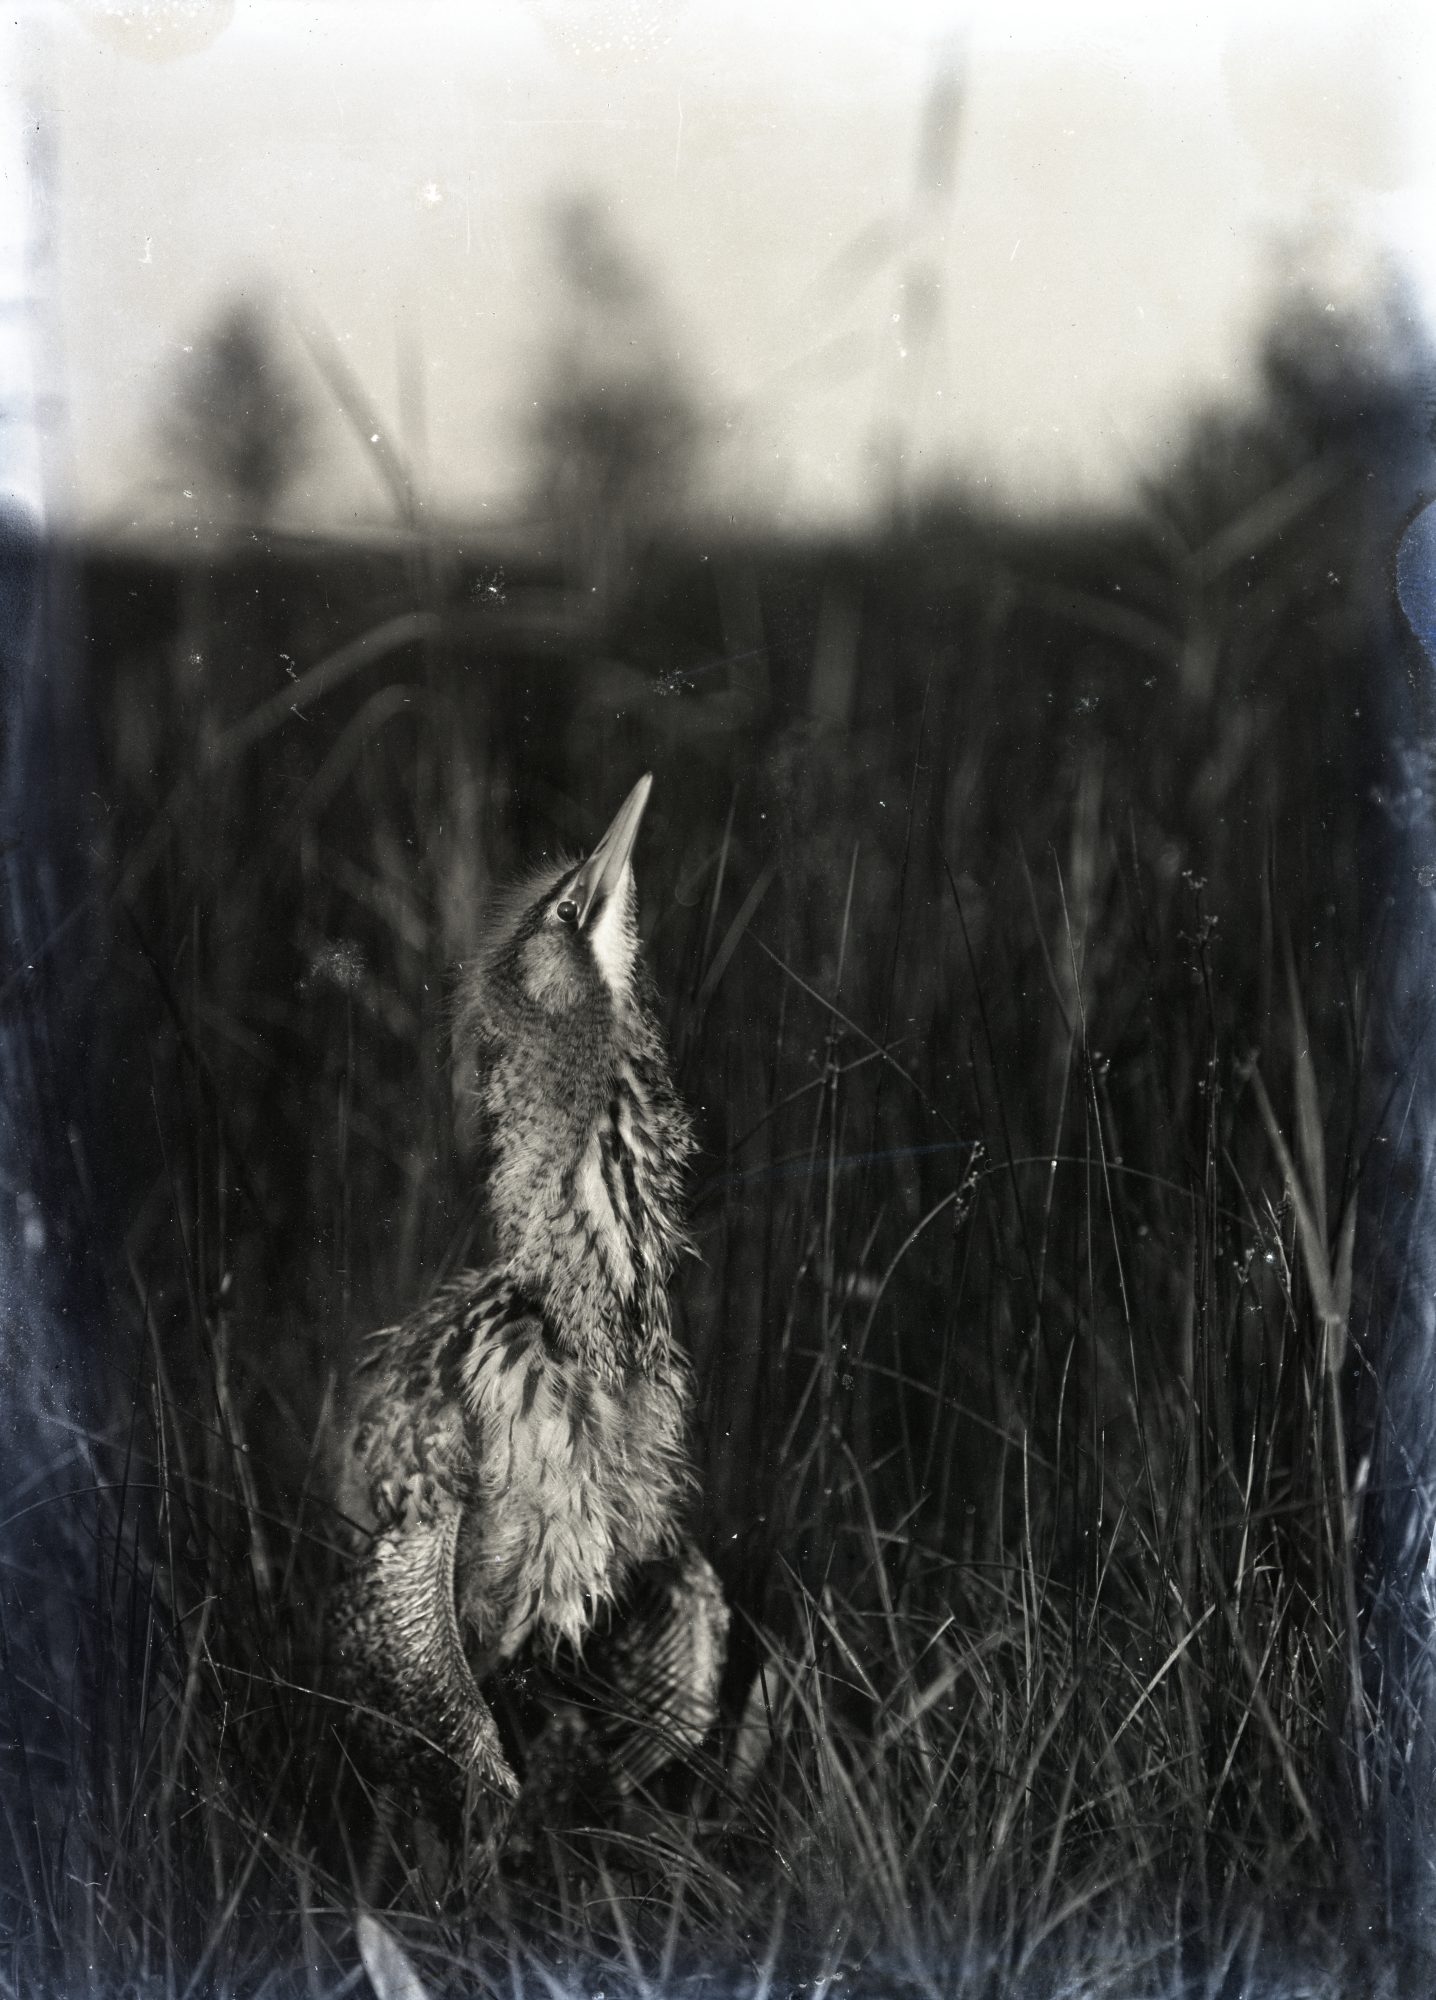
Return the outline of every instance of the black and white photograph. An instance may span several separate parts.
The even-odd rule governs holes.
[[[1436,24],[1417,0],[1155,8],[1108,0],[28,0],[0,23],[0,2000],[1428,2000],[1436,1991]]]

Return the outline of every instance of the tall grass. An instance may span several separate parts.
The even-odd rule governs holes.
[[[323,1453],[353,1341],[483,1251],[482,1205],[455,1136],[444,1028],[452,963],[472,947],[484,885],[539,842],[581,843],[647,763],[658,777],[639,867],[646,928],[682,1081],[705,1135],[680,1319],[699,1371],[706,1537],[738,1613],[724,1734],[697,1768],[613,1823],[555,1822],[543,1853],[439,1912],[401,1881],[383,1921],[435,1992],[1203,1993],[1380,1991],[1387,1910],[1365,1867],[1374,1777],[1356,1565],[1359,1495],[1346,1468],[1352,1208],[1367,1132],[1349,709],[1374,604],[1364,474],[1371,437],[1326,387],[1299,410],[1282,387],[1236,439],[1207,430],[1140,519],[1017,533],[968,508],[933,510],[872,549],[716,548],[654,561],[619,622],[557,640],[534,595],[489,602],[456,552],[412,581],[270,550],[175,574],[176,606],[140,641],[102,628],[115,678],[96,682],[112,935],[96,1068],[110,1108],[87,1171],[125,1196],[89,1396],[7,1483],[3,1615],[8,1901],[0,1991],[330,1994],[357,1988],[355,1802],[319,1666],[319,1604],[331,1557]]]

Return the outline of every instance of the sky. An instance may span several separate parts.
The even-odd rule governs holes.
[[[413,457],[433,507],[498,522],[524,505],[525,428],[573,311],[553,254],[555,208],[581,195],[647,282],[652,306],[625,336],[685,381],[706,417],[705,502],[714,511],[801,525],[862,519],[893,487],[959,475],[1018,511],[1113,502],[1176,450],[1185,416],[1207,399],[1251,394],[1254,345],[1277,294],[1295,282],[1334,306],[1358,296],[1392,254],[1425,296],[1435,143],[1418,107],[1434,73],[1423,5],[942,5],[930,0],[462,0],[34,0],[10,40],[4,73],[33,133],[31,243],[53,428],[45,470],[47,510],[115,529],[180,505],[155,441],[181,369],[224,304],[242,295],[270,306],[293,365],[323,411],[318,456],[288,502],[295,522],[321,526],[382,519],[389,503],[370,450],[314,371],[303,336],[338,349],[379,434]],[[921,138],[946,103],[935,166]]]

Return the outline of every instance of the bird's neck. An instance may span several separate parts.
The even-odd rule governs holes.
[[[515,1282],[541,1302],[558,1339],[579,1359],[613,1382],[637,1370],[648,1374],[665,1358],[671,1337],[667,1281],[685,1239],[681,1217],[680,1176],[690,1145],[687,1123],[660,1065],[639,1058],[622,1060],[592,1101],[546,1106],[545,1115],[512,1122],[497,1132],[489,1193],[500,1259]]]

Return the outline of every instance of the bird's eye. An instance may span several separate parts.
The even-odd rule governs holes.
[[[578,916],[578,907],[575,901],[566,898],[557,904],[555,912],[557,919],[567,926],[572,927],[576,924]]]

